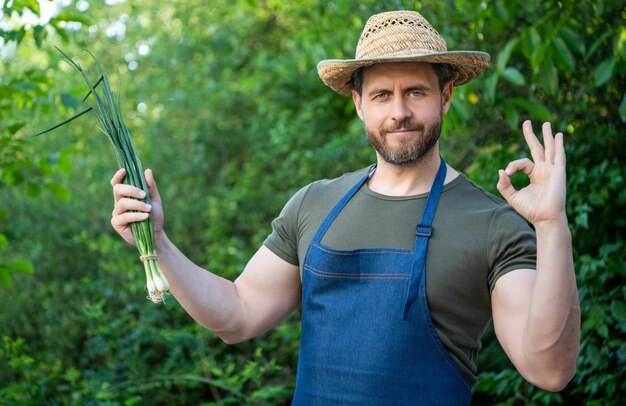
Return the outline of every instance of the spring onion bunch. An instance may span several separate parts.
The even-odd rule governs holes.
[[[149,193],[140,159],[120,112],[119,101],[114,99],[108,80],[96,58],[88,51],[96,64],[99,75],[99,79],[93,83],[79,64],[75,62],[61,50],[57,48],[67,62],[78,71],[89,88],[89,92],[83,101],[91,95],[94,105],[85,109],[66,120],[37,134],[41,135],[61,126],[90,111],[94,112],[99,123],[99,128],[111,143],[115,153],[119,167],[127,169],[124,183],[143,189],[146,194],[143,202],[150,203]],[[156,303],[162,302],[169,291],[169,283],[161,271],[158,263],[154,246],[154,229],[152,213],[147,220],[131,223],[131,227],[145,272],[149,299]]]

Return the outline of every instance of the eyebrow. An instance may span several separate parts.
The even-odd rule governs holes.
[[[431,87],[424,84],[419,84],[415,85],[412,85],[402,89],[404,94],[416,90],[426,92],[432,91]],[[367,94],[369,98],[370,97],[384,92],[390,92],[389,88],[384,88],[380,87],[382,88],[377,88],[373,89]]]

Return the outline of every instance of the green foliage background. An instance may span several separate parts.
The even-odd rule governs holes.
[[[270,231],[270,223],[293,192],[314,179],[334,177],[374,161],[351,102],[327,89],[316,75],[318,60],[351,56],[366,18],[375,12],[405,8],[420,10],[448,41],[449,49],[480,49],[492,54],[492,65],[480,79],[455,90],[453,106],[444,123],[443,152],[447,161],[496,194],[497,169],[526,153],[519,125],[525,118],[550,122],[566,135],[568,159],[568,204],[582,310],[582,349],[576,377],[561,394],[546,393],[526,383],[511,366],[489,331],[478,363],[481,373],[474,391],[474,404],[578,404],[605,405],[626,403],[626,306],[624,228],[626,149],[626,9],[622,1],[459,0],[423,1],[216,0],[126,1],[68,1],[50,21],[27,23],[19,17],[42,12],[37,0],[5,1],[0,16],[1,54],[0,83],[0,404],[288,404],[293,390],[299,338],[298,313],[264,336],[230,347],[194,323],[173,298],[160,307],[145,301],[143,272],[134,247],[125,245],[108,226],[112,203],[109,180],[115,169],[111,149],[89,115],[37,140],[27,136],[77,112],[87,89],[51,46],[57,44],[87,67],[91,66],[83,47],[95,53],[121,96],[122,110],[145,166],[153,168],[164,200],[167,234],[195,263],[233,280]]]

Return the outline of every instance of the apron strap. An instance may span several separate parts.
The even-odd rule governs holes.
[[[338,215],[348,202],[356,193],[372,174],[376,167],[375,164],[368,172],[368,173],[361,178],[347,193],[336,205],[326,217],[325,219],[318,229],[312,241],[316,243],[320,243],[323,237],[329,228],[332,223]]]
[[[440,165],[427,200],[420,222],[416,228],[416,238],[414,246],[414,260],[409,283],[407,291],[407,295],[402,315],[402,320],[406,321],[410,307],[417,296],[420,281],[425,271],[426,258],[428,241],[432,233],[432,223],[443,187],[444,182],[447,170],[444,160],[440,158]]]

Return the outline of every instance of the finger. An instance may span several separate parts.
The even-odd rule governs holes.
[[[545,122],[542,126],[543,141],[545,150],[545,157],[546,161],[550,163],[554,163],[554,138],[552,134],[552,130],[550,122]]]
[[[114,208],[113,214],[116,213],[120,214],[129,211],[134,211],[149,212],[151,209],[151,205],[135,199],[131,198],[121,198],[117,203]]]
[[[152,170],[150,169],[146,169],[145,172],[145,177],[146,181],[149,191],[151,199],[152,200],[160,203],[161,201],[156,182],[155,182]]]
[[[564,145],[564,137],[563,133],[558,132],[555,136],[555,157],[554,164],[565,167],[566,163],[566,157]]]
[[[535,166],[534,162],[527,158],[517,160],[513,161],[508,164],[505,170],[506,176],[511,176],[517,172],[520,171],[524,172],[527,176],[531,174]]]
[[[513,186],[507,174],[504,170],[499,170],[499,180],[497,184],[497,188],[500,192],[503,197],[508,201],[510,201],[516,192],[517,192]]]
[[[142,189],[126,184],[118,183],[113,186],[113,191],[115,202],[125,197],[130,197],[138,199],[142,199],[145,197],[145,193]]]
[[[122,183],[125,176],[126,172],[124,168],[121,168],[114,174],[110,182],[112,186]]]
[[[536,162],[543,162],[545,159],[545,154],[544,149],[540,142],[537,138],[533,131],[531,121],[526,119],[523,124],[523,133],[526,141],[530,149],[532,158]]]
[[[149,213],[141,212],[125,212],[125,213],[114,216],[111,219],[111,224],[114,228],[118,229],[126,226],[134,222],[138,222],[146,220],[149,216]]]

